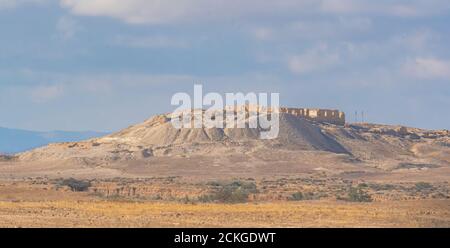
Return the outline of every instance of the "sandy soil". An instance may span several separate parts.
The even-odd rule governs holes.
[[[154,203],[88,201],[0,202],[0,227],[7,227],[450,227],[450,200],[424,200],[420,201],[386,202],[382,203],[351,203],[312,201],[297,203],[272,203],[250,204],[202,204]]]
[[[160,178],[147,181],[127,181],[123,179],[112,181],[94,181],[89,192],[72,192],[69,188],[56,186],[52,180],[0,181],[0,227],[450,227],[450,199],[445,195],[438,199],[434,198],[437,191],[448,193],[448,184],[433,184],[434,190],[416,191],[414,185],[399,184],[392,189],[374,191],[373,186],[380,187],[385,184],[368,184],[366,191],[373,195],[373,202],[349,202],[335,199],[331,196],[340,190],[343,182],[330,178],[313,177],[301,179],[285,179],[257,181],[259,192],[247,203],[207,203],[196,200],[182,201],[187,194],[192,199],[207,192],[206,184],[188,183],[170,178]],[[284,195],[288,197],[296,190],[327,193],[328,197],[313,200],[291,201],[280,196]],[[137,188],[140,195],[129,196],[130,188]]]

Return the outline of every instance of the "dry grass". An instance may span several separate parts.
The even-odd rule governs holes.
[[[174,203],[86,201],[62,201],[24,202],[0,202],[0,227],[7,227],[450,227],[450,200],[428,200],[366,203],[349,203],[330,201],[315,201],[279,203],[241,204],[232,205],[222,204],[198,204],[194,205]]]
[[[446,197],[434,198],[427,193],[431,185],[421,183],[426,189],[416,192],[412,192],[414,184],[397,184],[389,186],[367,183],[364,189],[376,196],[374,202],[360,203],[337,201],[332,197],[342,188],[346,188],[352,182],[344,183],[337,179],[317,176],[291,179],[286,178],[249,181],[258,184],[259,191],[251,202],[246,204],[238,204],[200,203],[195,197],[209,191],[204,187],[214,187],[209,184],[193,184],[166,178],[143,181],[119,179],[111,181],[94,181],[90,192],[73,192],[67,187],[61,187],[51,180],[43,179],[31,179],[23,181],[0,181],[0,227],[450,227],[450,200]],[[307,192],[326,192],[330,197],[319,198],[307,198],[315,200],[289,201],[283,196],[291,196],[293,190]],[[432,194],[439,192],[448,194],[448,184],[434,183],[432,187]],[[126,192],[135,187],[140,195],[130,196]],[[149,196],[155,195],[163,196],[156,200]],[[185,196],[189,196],[190,201],[181,201]],[[105,192],[113,194],[108,196]],[[392,195],[400,197],[384,196]]]

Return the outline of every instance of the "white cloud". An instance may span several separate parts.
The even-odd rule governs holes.
[[[324,12],[335,13],[353,13],[358,12],[367,11],[367,9],[375,7],[371,3],[366,1],[348,0],[324,0],[322,1],[321,2],[321,8]]]
[[[81,30],[81,27],[76,20],[72,19],[74,18],[63,16],[65,17],[62,17],[58,20],[56,28],[60,33],[64,39],[69,39],[73,38],[76,33]]]
[[[370,0],[321,0],[321,9],[325,12],[337,14],[378,14],[402,17],[412,17],[430,15],[440,13],[446,13],[450,7],[450,3],[446,0],[380,0],[376,1]]]
[[[143,74],[118,73],[116,74],[87,75],[77,76],[65,76],[61,78],[67,85],[77,86],[80,90],[84,92],[97,93],[112,92],[114,88],[121,87],[128,87],[132,88],[138,86],[150,86],[170,84],[188,83],[194,81],[194,77],[187,75],[165,75]]]
[[[297,55],[291,56],[288,60],[288,66],[290,70],[294,73],[299,74],[306,74],[326,69],[338,64],[340,62],[340,58],[339,54],[335,52],[329,51],[328,47],[325,43],[319,46],[307,51],[301,55]]]
[[[409,17],[422,15],[419,9],[415,6],[409,5],[404,4],[406,5],[395,5],[388,11],[394,15],[398,16]]]
[[[252,30],[253,37],[254,36],[257,40],[268,40],[272,38],[274,34],[274,33],[273,29],[265,27],[259,27]]]
[[[15,0],[0,0],[0,9],[7,8],[11,8],[16,6],[17,4]]]
[[[443,60],[435,58],[429,57],[419,57],[414,59],[413,59],[406,62],[403,67],[403,71],[406,76],[421,79],[445,79],[450,80],[450,60]]]
[[[186,48],[190,45],[185,41],[178,38],[165,36],[161,35],[154,35],[152,36],[118,36],[114,39],[116,44],[121,45],[132,47],[143,48]]]
[[[294,0],[272,1],[248,0],[244,1],[238,0],[175,0],[130,0],[126,1],[120,0],[60,0],[62,6],[69,9],[73,13],[78,15],[99,16],[106,16],[120,19],[129,23],[149,24],[176,23],[195,20],[216,20],[234,18],[263,17],[274,16],[282,18],[291,15],[297,17],[301,14],[317,14],[324,13],[344,15],[349,14],[376,14],[400,16],[415,16],[439,13],[449,9],[450,3],[446,0],[412,0],[408,1],[402,0],[391,1],[387,0],[378,1],[368,0]]]
[[[0,10],[3,9],[13,8],[17,7],[21,5],[28,4],[43,4],[49,2],[49,0],[0,0]]]
[[[64,93],[64,87],[60,84],[56,84],[58,85],[43,85],[32,88],[30,93],[31,97],[34,102],[41,103],[49,101],[57,98],[63,95]]]
[[[440,13],[448,13],[450,6],[450,2],[447,0],[406,0],[402,1],[393,1],[389,7],[385,7],[384,10],[387,13],[394,16],[405,17],[417,17],[429,15],[434,15]]]
[[[342,16],[338,18],[338,23],[342,28],[342,29],[350,31],[365,31],[369,30],[372,26],[372,21],[370,18],[366,17],[342,17]]]
[[[207,8],[211,9],[212,5],[210,1],[200,0],[194,2],[190,0],[180,0],[175,2],[171,1],[147,0],[130,0],[126,1],[120,0],[61,0],[61,6],[68,8],[75,14],[93,16],[107,16],[121,19],[129,23],[145,23],[156,24],[177,21],[201,14],[208,10],[202,8]]]
[[[414,51],[422,50],[426,50],[432,43],[433,42],[439,39],[439,35],[427,29],[421,29],[410,33],[406,33],[395,36],[391,39],[392,44],[395,45],[408,48]]]
[[[276,37],[292,37],[304,39],[311,39],[315,40],[320,39],[326,39],[332,37],[351,35],[357,33],[366,32],[372,28],[372,22],[370,18],[350,17],[343,17],[341,16],[332,20],[295,21],[291,23],[284,28],[276,30]]]

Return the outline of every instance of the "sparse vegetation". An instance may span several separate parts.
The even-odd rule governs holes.
[[[296,192],[292,194],[290,198],[290,200],[295,201],[299,201],[304,200],[304,196],[302,192]]]
[[[228,184],[223,184],[215,182],[209,184],[218,187],[214,193],[207,195],[200,196],[198,199],[203,202],[212,202],[210,201],[225,203],[240,203],[247,202],[250,194],[254,194],[257,193],[257,188],[255,183],[252,182],[234,181]]]
[[[395,189],[395,186],[391,184],[379,184],[371,183],[369,186],[372,190],[377,191],[391,190]]]
[[[348,191],[347,197],[337,197],[338,200],[343,200],[353,202],[372,202],[372,199],[370,195],[364,190],[360,187],[350,187]]]
[[[72,178],[68,178],[70,179],[64,179],[60,180],[57,184],[59,186],[68,186],[72,191],[79,192],[87,191],[91,185],[91,184],[89,181],[79,180]]]
[[[351,187],[349,193],[349,201],[356,202],[371,202],[372,200],[371,196],[365,192],[362,188],[358,187],[359,188],[355,188]]]
[[[184,198],[180,199],[180,203],[181,202],[185,204],[191,204],[195,202],[190,198],[190,197],[186,195]]]
[[[440,166],[432,164],[414,163],[400,163],[398,167],[396,168],[401,169],[415,169],[432,168],[437,168]]]
[[[63,226],[71,226],[75,223],[84,226],[119,226],[152,227],[162,225],[169,227],[195,226],[200,227],[237,226],[241,227],[254,226],[383,226],[434,226],[449,227],[449,182],[418,183],[418,187],[428,189],[420,191],[416,190],[416,183],[407,182],[387,184],[356,180],[348,180],[346,184],[340,178],[326,178],[326,187],[315,183],[318,178],[284,178],[285,186],[279,186],[279,180],[237,178],[229,181],[189,182],[161,177],[140,179],[120,178],[83,181],[71,178],[67,179],[50,179],[43,177],[30,177],[22,181],[0,181],[0,211],[4,211],[0,226],[25,226],[29,225],[44,226],[56,223]],[[78,185],[77,181],[91,183],[89,194],[68,192],[70,186]],[[346,202],[334,201],[334,195]],[[201,201],[215,204],[197,204]],[[240,204],[249,201],[256,204]],[[325,199],[326,201],[303,201]],[[63,186],[66,190],[57,190]],[[375,188],[383,189],[379,193]],[[46,211],[51,206],[53,211]],[[18,219],[26,222],[17,223]],[[38,211],[27,211],[32,208]],[[33,222],[25,221],[32,218]],[[48,219],[54,221],[49,224]]]
[[[415,184],[415,186],[416,190],[421,191],[429,189],[431,189],[434,187],[429,183],[423,182],[419,182]]]
[[[449,227],[450,210],[441,200],[425,201],[388,202],[381,204],[374,203],[366,204],[358,203],[350,204],[323,202],[262,203],[257,205],[253,204],[238,204],[231,206],[224,204],[195,204],[143,202],[138,204],[134,202],[120,201],[88,201],[66,200],[61,199],[56,201],[21,201],[17,202],[5,201],[0,201],[0,212],[1,216],[0,227],[51,227],[57,226],[86,227],[207,227],[253,227],[257,226],[272,227],[403,227]],[[52,211],[47,211],[50,207]]]
[[[316,192],[315,193],[311,192],[304,192],[306,193],[300,192],[296,192],[292,194],[288,199],[292,201],[310,200],[316,200],[326,196],[326,194],[324,194]]]
[[[360,183],[358,186],[358,187],[363,188],[367,188],[368,186],[368,184],[364,183]]]

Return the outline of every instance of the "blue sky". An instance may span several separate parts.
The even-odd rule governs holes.
[[[0,126],[36,130],[85,130],[114,131],[143,120],[155,114],[171,111],[170,99],[173,94],[180,91],[193,92],[193,83],[203,83],[205,91],[226,92],[279,92],[281,104],[289,106],[336,108],[345,111],[349,121],[354,121],[354,111],[365,111],[366,121],[438,129],[450,129],[450,48],[450,2],[446,0],[286,0],[282,1],[192,0],[165,1],[147,0],[0,0]]]

